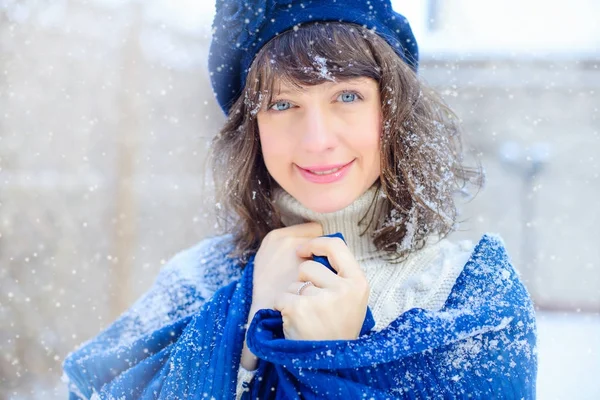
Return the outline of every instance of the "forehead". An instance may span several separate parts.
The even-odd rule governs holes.
[[[287,79],[282,79],[278,77],[275,77],[273,83],[273,88],[274,94],[279,94],[302,93],[306,92],[308,88],[312,87],[329,88],[329,87],[334,88],[342,85],[346,87],[349,86],[366,88],[365,87],[377,86],[377,82],[373,79],[369,77],[345,77],[341,78],[339,77],[326,81],[320,83],[307,85],[299,82],[292,82]]]

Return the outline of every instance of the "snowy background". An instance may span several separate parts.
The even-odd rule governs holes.
[[[162,264],[177,252],[214,233],[211,192],[203,184],[207,143],[225,120],[212,96],[205,66],[214,1],[192,0],[53,0],[0,0],[0,399],[66,398],[66,390],[59,381],[61,360],[71,349],[103,328],[148,288]],[[488,0],[396,0],[394,6],[409,17],[422,51],[421,76],[440,91],[464,121],[468,141],[480,154],[489,179],[487,187],[463,210],[466,221],[454,237],[476,241],[484,231],[500,233],[537,306],[539,338],[538,399],[600,399],[600,248],[598,244],[600,220],[600,25],[596,22],[600,9],[598,1]]]

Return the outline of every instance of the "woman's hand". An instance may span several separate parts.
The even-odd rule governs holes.
[[[274,230],[268,233],[261,243],[254,260],[253,293],[252,307],[256,310],[264,308],[274,309],[274,300],[276,295],[287,290],[290,284],[296,280],[298,275],[298,266],[304,261],[296,252],[298,246],[323,234],[321,224],[311,222]]]
[[[305,259],[310,259],[313,255],[326,256],[333,268],[337,271],[337,275],[332,272],[321,264],[311,260],[305,261],[299,265],[298,281],[289,285],[288,290],[276,298],[275,309],[281,312],[283,320],[283,328],[286,339],[299,340],[352,340],[358,338],[366,313],[370,291],[365,275],[343,240],[335,237],[319,237],[302,244],[297,250],[297,255]],[[313,285],[304,286],[299,296],[297,292],[305,281],[311,281]]]
[[[297,247],[311,239],[323,235],[321,224],[311,222],[273,230],[267,234],[261,243],[254,260],[253,283],[253,297],[247,323],[250,323],[258,309],[273,309],[276,296],[287,289],[292,282],[296,281],[298,274],[298,266],[304,261],[296,252]],[[248,370],[256,369],[257,359],[248,349],[245,340],[244,342],[241,359],[242,366]]]

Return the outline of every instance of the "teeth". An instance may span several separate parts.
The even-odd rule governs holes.
[[[335,168],[330,170],[322,171],[316,171],[310,170],[311,173],[318,175],[325,175],[329,174],[334,173],[341,169],[341,167],[337,168]]]

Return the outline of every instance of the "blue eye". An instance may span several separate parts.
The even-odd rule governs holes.
[[[341,97],[341,101],[345,103],[349,103],[353,102],[357,99],[358,95],[356,93],[350,92],[345,92],[341,94],[340,95],[338,98],[339,100]]]
[[[271,109],[272,109],[276,111],[283,111],[288,109],[291,108],[291,103],[287,101],[279,101],[274,103],[268,108]]]

